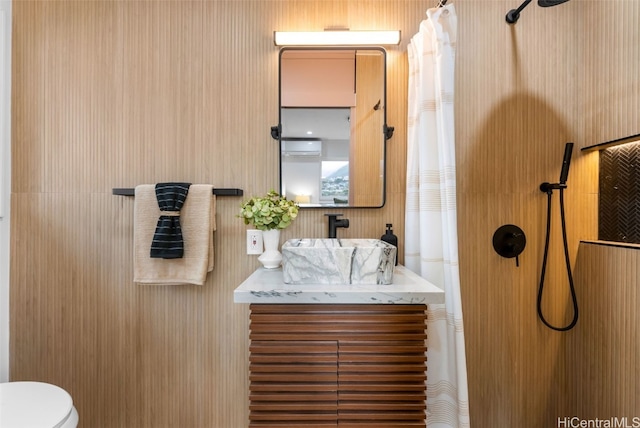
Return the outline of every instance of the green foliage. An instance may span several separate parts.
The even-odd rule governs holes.
[[[255,228],[260,230],[283,229],[289,226],[293,220],[297,217],[299,208],[296,202],[292,201],[272,190],[263,197],[254,197],[242,203],[239,217],[243,218],[246,225],[252,224]]]

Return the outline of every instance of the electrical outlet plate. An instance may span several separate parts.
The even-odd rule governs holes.
[[[258,255],[263,253],[263,242],[262,231],[255,229],[247,230],[246,241],[247,255]]]

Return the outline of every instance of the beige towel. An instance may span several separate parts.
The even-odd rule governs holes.
[[[213,233],[216,229],[215,220],[215,197],[212,193],[213,185],[192,184],[180,214],[180,218],[184,241],[184,257],[177,259],[159,259],[150,257],[150,248],[158,218],[160,214],[155,192],[155,184],[139,185],[135,189],[134,228],[134,282],[142,284],[162,284],[166,285],[189,284],[203,285],[206,280],[207,272],[213,271],[214,259]]]

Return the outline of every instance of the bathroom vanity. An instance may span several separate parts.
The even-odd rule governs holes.
[[[312,284],[294,285],[284,283],[281,269],[258,269],[234,291],[234,302],[251,304],[250,349],[250,427],[413,427],[425,427],[426,371],[426,304],[444,303],[444,291],[402,266],[396,266],[391,285]]]

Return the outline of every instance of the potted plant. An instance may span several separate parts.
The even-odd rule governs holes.
[[[284,229],[289,226],[298,214],[299,207],[296,202],[288,199],[271,189],[265,196],[259,197],[254,197],[242,203],[239,217],[243,218],[245,225],[251,225],[262,232],[265,250],[259,258],[259,261],[263,264],[265,268],[277,268],[280,264],[282,257],[278,249],[280,237],[280,230]]]

